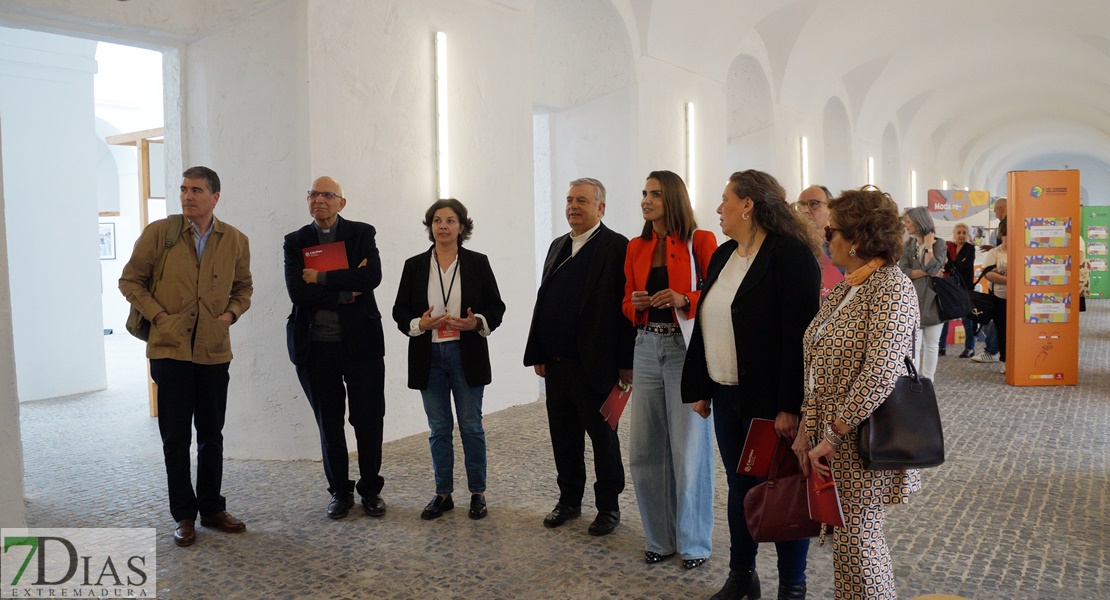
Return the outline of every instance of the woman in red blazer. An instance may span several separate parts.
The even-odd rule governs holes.
[[[691,331],[700,295],[700,285],[717,243],[714,233],[698,230],[686,187],[680,176],[670,171],[654,171],[646,179],[641,206],[645,221],[642,234],[629,242],[625,263],[624,314],[637,326],[631,404],[630,464],[646,539],[645,561],[651,565],[677,553],[683,560],[683,568],[692,569],[704,563],[712,551],[714,469],[712,421],[700,418],[681,403],[681,379],[687,344],[682,325],[688,321],[687,331]]]

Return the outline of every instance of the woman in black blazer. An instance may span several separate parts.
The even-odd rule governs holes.
[[[488,515],[484,495],[486,485],[486,446],[482,418],[483,387],[491,381],[491,368],[486,337],[501,324],[505,308],[486,255],[464,249],[461,244],[471,236],[473,224],[464,205],[454,198],[436,201],[426,212],[423,222],[434,245],[425,252],[410,258],[405,263],[392,314],[401,332],[409,335],[408,362],[408,388],[420,390],[430,429],[430,445],[436,485],[436,495],[420,514],[423,520],[435,519],[453,507],[453,424],[451,400],[453,394],[463,446],[468,485],[471,496],[469,518],[480,519]]]
[[[771,176],[757,170],[734,173],[726,186],[718,209],[723,233],[731,239],[719,247],[710,260],[682,377],[682,398],[699,414],[708,419],[712,411],[718,447],[724,463],[729,490],[727,508],[731,547],[729,578],[713,599],[760,598],[761,591],[755,565],[758,548],[746,525],[743,502],[748,491],[763,479],[736,474],[751,418],[772,419],[778,435],[792,441],[797,433],[803,394],[802,335],[819,308],[821,279],[817,256],[823,251],[807,219],[787,204],[783,187]],[[804,598],[807,539],[776,543],[779,560],[779,598]]]

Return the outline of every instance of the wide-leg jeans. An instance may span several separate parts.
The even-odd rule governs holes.
[[[713,416],[705,420],[682,401],[680,384],[686,349],[681,333],[666,335],[640,330],[637,335],[634,359],[633,385],[629,408],[631,420],[630,441],[630,466],[646,540],[646,550],[664,555],[677,552],[683,559],[708,558],[712,552],[713,498],[715,473]]]

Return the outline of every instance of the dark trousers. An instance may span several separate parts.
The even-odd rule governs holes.
[[[358,491],[364,497],[373,498],[381,493],[385,481],[380,475],[385,407],[384,386],[384,359],[355,360],[349,357],[342,342],[313,342],[307,364],[298,365],[296,369],[299,380],[312,408],[321,438],[323,464],[331,493]],[[349,460],[343,421],[349,405],[349,421],[356,434],[360,480],[356,483],[349,478]]]
[[[712,408],[717,441],[727,477],[728,489],[727,513],[731,543],[730,570],[755,570],[758,545],[752,538],[747,526],[744,511],[744,500],[749,490],[767,479],[736,474],[751,420],[741,416],[735,409],[735,403],[742,402],[738,386],[728,386],[714,385]],[[780,583],[804,583],[809,540],[803,539],[789,542],[776,542]]]
[[[1006,362],[1007,355],[1006,350],[1006,320],[1007,300],[1004,298],[1000,298],[992,294],[993,304],[993,321],[997,335],[997,341],[999,352],[999,357],[1001,362]]]
[[[618,496],[624,490],[625,481],[619,441],[616,433],[604,420],[599,411],[607,395],[590,391],[583,380],[581,364],[576,360],[553,361],[546,363],[546,404],[560,496],[559,502],[568,506],[580,506],[584,493],[586,474],[584,455],[585,447],[584,437],[587,433],[592,441],[596,481],[594,487],[596,508],[600,511],[619,511]]]
[[[175,521],[195,520],[198,513],[206,516],[225,511],[225,498],[221,495],[223,446],[222,429],[224,424],[229,376],[229,363],[206,365],[170,359],[151,359],[150,364],[152,378],[157,385],[158,424],[162,440],[167,475],[170,510]],[[195,492],[191,475],[190,450],[194,423],[197,434],[197,474]]]

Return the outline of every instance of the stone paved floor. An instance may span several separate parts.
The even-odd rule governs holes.
[[[156,422],[147,416],[143,382],[114,376],[109,391],[23,404],[21,414],[25,452],[28,525],[35,527],[158,526],[160,597],[186,599],[327,598],[705,598],[715,592],[728,574],[724,476],[719,466],[713,558],[701,568],[686,572],[675,559],[649,567],[642,562],[643,537],[631,484],[622,498],[623,523],[614,535],[591,539],[585,530],[594,513],[553,531],[540,526],[556,495],[543,403],[535,402],[488,415],[490,517],[470,522],[463,507],[434,522],[419,521],[418,514],[433,492],[426,437],[415,436],[386,444],[384,455],[388,515],[374,520],[357,509],[344,521],[329,521],[322,510],[328,501],[320,463],[230,460],[225,463],[225,491],[231,511],[249,523],[248,533],[231,536],[198,527],[198,544],[185,550],[172,545]],[[910,505],[891,509],[887,529],[901,598],[941,592],[972,598],[1110,599],[1110,443],[1110,302],[1103,301],[1084,314],[1080,386],[1012,389],[993,366],[942,357],[937,374],[949,461],[925,473],[925,488]],[[809,598],[831,598],[831,551],[815,544],[810,549]],[[774,546],[765,545],[759,563],[766,597],[775,597]],[[109,356],[118,363],[126,353],[117,334],[109,343]]]

